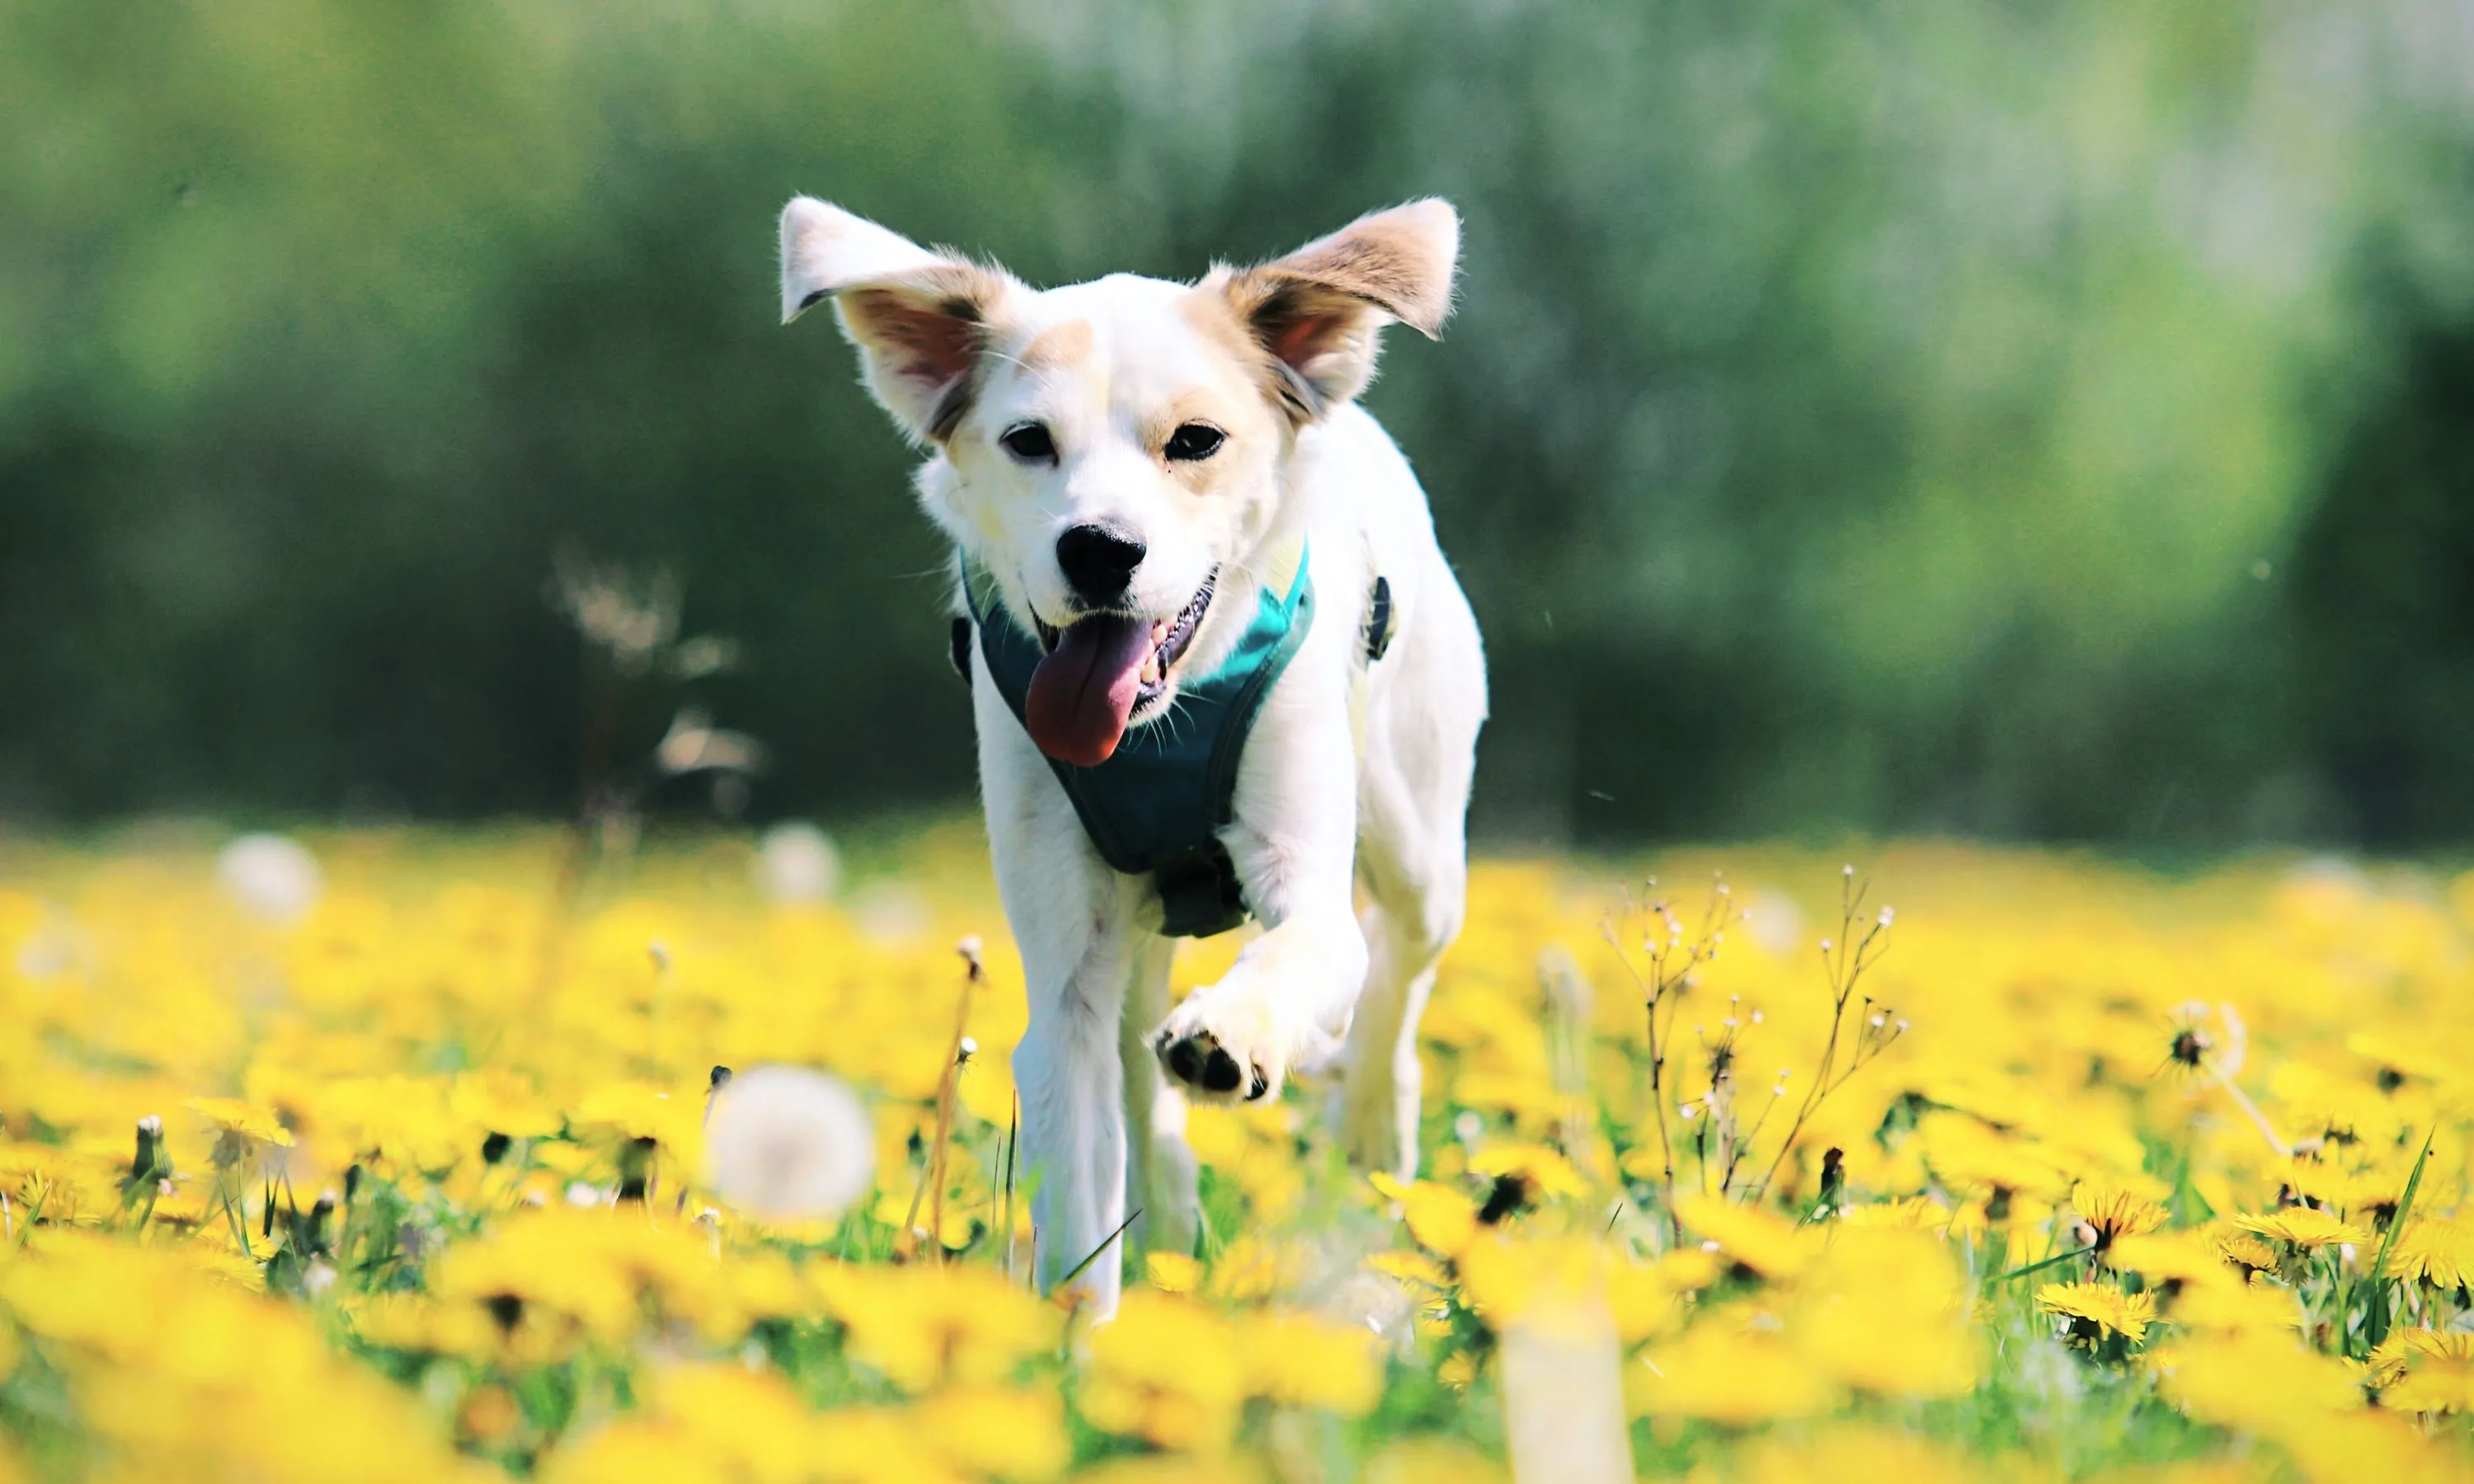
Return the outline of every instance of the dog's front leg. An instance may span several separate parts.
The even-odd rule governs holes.
[[[1120,1293],[1120,1251],[1099,1252],[1126,1219],[1128,1150],[1119,1032],[1127,991],[1151,932],[1138,922],[1146,884],[1109,870],[1093,850],[1059,785],[1001,700],[982,662],[974,684],[983,800],[998,884],[1024,969],[1030,1021],[1011,1060],[1020,1105],[1020,1145],[1032,1193],[1035,1272],[1040,1289],[1050,1292],[1080,1266],[1075,1284],[1102,1316],[1113,1313]]]
[[[1353,912],[1352,878],[1356,823],[1355,753],[1345,713],[1268,707],[1241,767],[1236,823],[1223,833],[1249,905],[1265,928],[1217,984],[1196,991],[1171,1014],[1152,1041],[1165,1070],[1194,1096],[1223,1102],[1274,1097],[1289,1072],[1335,1049],[1365,980],[1369,952]]]
[[[1125,988],[1131,975],[1131,932],[1093,933],[1071,963],[1025,945],[1024,956],[1030,993],[1030,1022],[1012,1061],[1021,1108],[1020,1136],[1031,1177],[1036,1275],[1042,1291],[1052,1291],[1070,1277],[1103,1317],[1114,1312],[1119,1294],[1122,1251],[1101,1249],[1118,1233],[1128,1214],[1128,1137],[1119,1032]]]

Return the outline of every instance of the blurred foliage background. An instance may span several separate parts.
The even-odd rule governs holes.
[[[773,215],[801,189],[1049,282],[1270,255],[1375,205],[1440,192],[1467,219],[1463,306],[1440,347],[1397,335],[1370,402],[1417,461],[1489,634],[1497,702],[1479,789],[1482,832],[1542,841],[1888,827],[2093,840],[2159,850],[2275,839],[2421,847],[2474,826],[2474,16],[2442,0],[2167,4],[1520,0],[586,5],[567,0],[145,0],[104,8],[0,2],[0,813],[54,822],[172,808],[313,817],[556,811],[572,805],[587,683],[545,584],[562,546],[677,577],[689,630],[736,635],[746,662],[704,691],[715,717],[771,745],[752,809],[837,815],[968,797],[967,703],[946,666],[937,542],[907,498],[907,458],[829,327],[776,325]]]

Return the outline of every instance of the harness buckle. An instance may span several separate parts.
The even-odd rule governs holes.
[[[1369,664],[1381,660],[1384,657],[1392,638],[1394,609],[1391,589],[1387,578],[1379,575],[1374,580],[1370,590],[1369,610],[1364,629],[1365,655]]]
[[[1152,874],[1164,912],[1162,935],[1173,937],[1210,937],[1241,925],[1248,916],[1236,870],[1225,847],[1215,838],[1205,846],[1189,848],[1159,859]]]
[[[951,625],[949,658],[956,671],[967,686],[971,683],[972,672],[970,657],[974,642],[974,629],[972,619],[962,616],[955,616]]]

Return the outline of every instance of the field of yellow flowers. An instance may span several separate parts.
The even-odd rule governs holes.
[[[1091,1257],[1128,1269],[1123,1310],[1106,1325],[1030,1291],[1027,1179],[1009,1142],[1021,991],[975,827],[935,824],[852,839],[695,837],[575,870],[556,833],[376,831],[245,839],[169,829],[72,846],[0,841],[0,1480],[1115,1481],[2074,1478],[2386,1480],[2473,1477],[2474,875],[2282,858],[2168,877],[2084,858],[1914,844],[1841,857],[1762,848],[1658,860],[1485,862],[1425,1021],[1424,1168],[1413,1183],[1352,1174],[1331,1146],[1311,1081],[1271,1106],[1191,1113],[1205,1212],[1195,1252],[1146,1251],[1138,1229]],[[1189,945],[1178,984],[1208,982],[1235,946]]]

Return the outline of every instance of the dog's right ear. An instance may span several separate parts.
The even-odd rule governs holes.
[[[831,299],[843,332],[861,353],[870,391],[907,435],[923,444],[945,438],[969,408],[974,373],[997,307],[1013,285],[1007,275],[923,246],[827,203],[800,196],[785,207],[780,224],[784,323],[790,323],[821,299]]]

